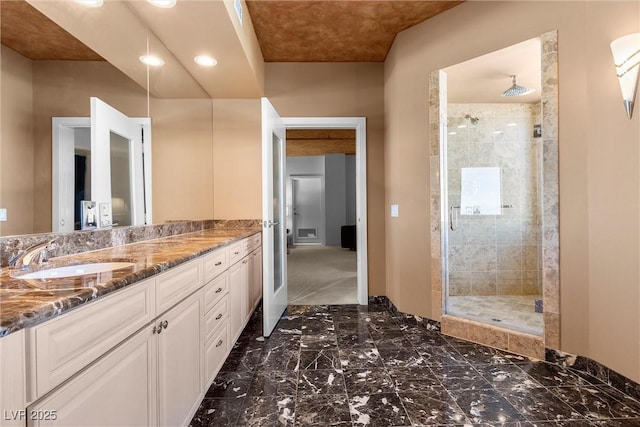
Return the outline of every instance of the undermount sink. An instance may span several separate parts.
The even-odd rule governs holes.
[[[112,271],[133,266],[134,264],[130,262],[102,262],[100,263],[89,263],[74,265],[55,267],[22,274],[17,273],[12,277],[20,279],[52,279],[65,278],[85,275]]]

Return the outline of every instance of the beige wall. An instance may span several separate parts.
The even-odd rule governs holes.
[[[429,257],[428,150],[428,77],[431,72],[531,38],[558,28],[559,47],[560,207],[561,317],[561,346],[563,350],[588,356],[637,381],[640,377],[640,276],[638,268],[640,256],[640,149],[640,113],[630,122],[625,116],[608,44],[621,35],[640,31],[640,2],[617,3],[584,1],[580,2],[468,2],[398,35],[385,64],[385,137],[386,205],[399,202],[401,216],[386,223],[387,277],[388,295],[402,311],[431,316],[429,268],[425,266]]]
[[[213,160],[214,218],[219,219],[262,219],[262,174],[261,158],[262,154],[261,137],[261,104],[259,99],[251,100],[213,100]]]
[[[169,220],[190,219],[211,219],[213,215],[213,155],[212,132],[212,109],[211,100],[153,100],[151,109],[153,139],[152,155],[153,223],[161,223]]]
[[[32,122],[33,108],[33,96],[32,85],[33,71],[32,62],[12,50],[2,46],[2,71],[0,83],[2,96],[2,106],[0,122],[0,150],[2,154],[0,165],[0,208],[7,208],[8,222],[0,222],[0,235],[10,235],[30,233],[33,231],[34,214],[34,204],[33,191],[34,187],[33,136],[33,126]]]
[[[384,156],[384,109],[383,86],[383,64],[377,63],[268,63],[266,70],[266,95],[281,116],[292,117],[345,117],[364,116],[367,120],[367,164],[368,254],[369,281],[368,290],[370,295],[385,295],[385,232],[384,215],[386,211],[384,203]]]

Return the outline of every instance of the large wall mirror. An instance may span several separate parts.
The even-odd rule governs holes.
[[[53,193],[56,187],[76,184],[64,180],[84,181],[85,193],[78,196],[82,199],[112,203],[114,222],[124,225],[150,222],[151,205],[134,206],[135,197],[144,195],[144,187],[118,184],[117,179],[128,174],[132,183],[142,179],[143,169],[128,168],[130,161],[123,162],[123,154],[134,153],[129,150],[111,150],[94,157],[90,133],[91,97],[98,97],[127,116],[142,118],[149,116],[149,95],[147,89],[134,81],[26,2],[22,1],[4,1],[0,3],[1,35],[0,105],[1,109],[0,132],[0,207],[6,215],[7,221],[0,221],[0,236],[8,236],[56,231],[70,231],[74,229],[74,211],[79,210],[78,201],[62,208]],[[54,154],[53,137],[56,131],[53,126],[53,117],[64,118],[86,118],[86,124],[66,127],[71,138],[78,141],[73,157],[69,157],[69,167],[84,172],[76,174],[54,167],[58,153]],[[148,41],[144,38],[134,41],[141,46],[148,46]],[[123,190],[111,200],[111,190]],[[120,145],[117,136],[110,146],[114,148]],[[120,167],[120,172],[111,174],[111,166]],[[57,212],[71,211],[58,217]],[[152,176],[147,169],[149,183]],[[121,136],[122,132],[110,133]],[[75,159],[82,160],[76,165]]]

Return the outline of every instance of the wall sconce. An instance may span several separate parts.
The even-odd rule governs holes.
[[[633,113],[633,109],[640,71],[640,33],[634,33],[618,38],[611,43],[611,48],[624,102],[628,118],[631,119]]]

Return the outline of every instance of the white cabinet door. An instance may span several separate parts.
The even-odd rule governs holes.
[[[148,326],[116,348],[101,359],[41,400],[27,409],[28,425],[35,426],[145,426],[156,425],[156,384],[155,379],[157,343],[152,331],[152,326]]]
[[[251,277],[250,282],[249,312],[251,313],[258,303],[262,295],[262,251],[259,247],[257,250],[253,251],[251,255],[250,270]]]
[[[199,405],[203,392],[205,378],[203,364],[201,339],[204,335],[201,331],[204,301],[203,290],[200,290],[160,317],[155,323],[156,328],[163,324],[161,332],[157,334],[158,338],[158,371],[159,425],[166,426],[187,426]]]
[[[234,342],[242,331],[247,317],[248,308],[248,267],[249,257],[244,258],[229,269],[229,320],[231,342]]]

